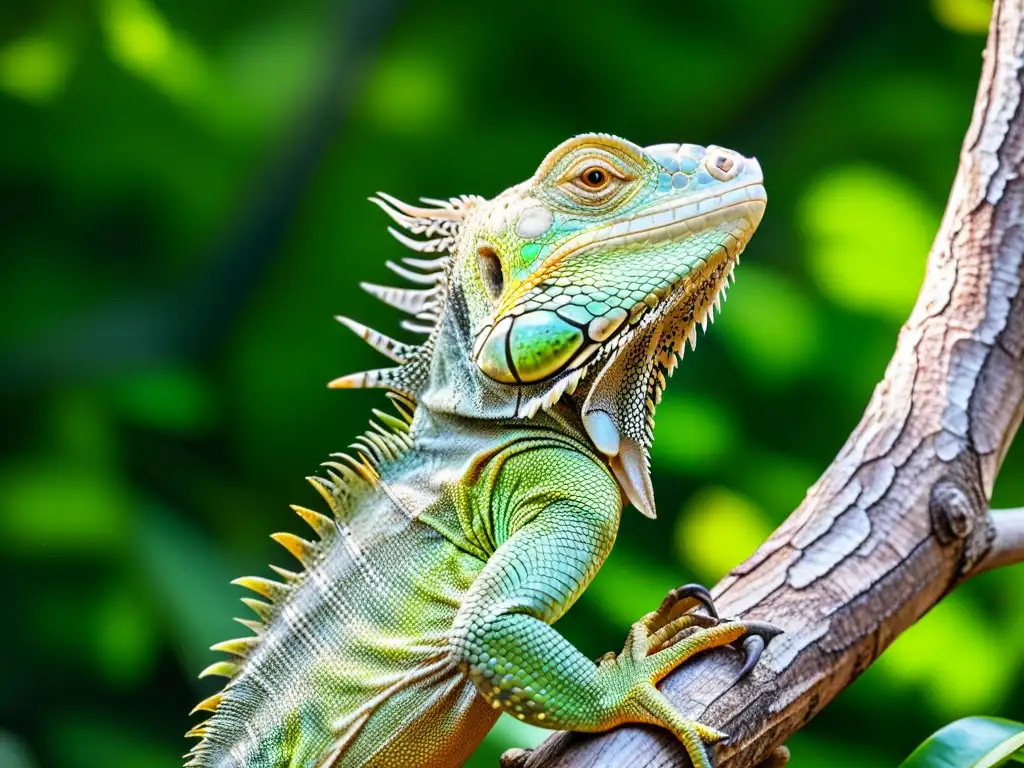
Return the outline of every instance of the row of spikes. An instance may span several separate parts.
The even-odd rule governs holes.
[[[655,406],[660,404],[666,384],[666,378],[661,369],[665,370],[670,378],[683,357],[687,342],[694,351],[697,341],[697,325],[706,333],[709,321],[713,324],[716,310],[720,315],[730,282],[735,282],[735,265],[740,261],[738,256],[718,285],[713,301],[699,312],[686,335],[674,339],[672,349],[663,351],[658,358],[654,381],[647,394],[646,437],[649,446],[653,441],[654,415]],[[540,410],[547,411],[566,394],[572,395],[580,382],[592,368],[595,363],[592,358],[589,363],[564,378],[545,392],[525,402],[517,411],[517,415],[532,419]],[[620,334],[612,343],[620,347],[629,341],[629,334]],[[603,361],[599,356],[598,361],[603,365]]]
[[[398,392],[387,393],[398,416],[374,409],[375,420],[370,421],[370,430],[359,437],[350,447],[354,453],[334,453],[331,461],[324,462],[327,477],[313,476],[307,479],[326,501],[334,518],[297,505],[291,507],[317,534],[318,541],[310,541],[284,531],[271,536],[301,563],[303,572],[294,572],[274,565],[269,566],[280,577],[281,581],[256,576],[236,578],[232,583],[249,589],[266,600],[244,597],[241,601],[257,615],[257,620],[237,618],[238,622],[252,631],[253,635],[217,643],[210,650],[224,652],[235,658],[214,662],[200,673],[198,677],[219,676],[229,679],[223,690],[202,701],[193,708],[192,714],[200,711],[215,712],[250,655],[257,647],[280,606],[302,580],[304,572],[313,568],[321,555],[330,545],[352,508],[352,497],[378,482],[381,465],[395,460],[412,447],[410,429],[416,404]],[[184,757],[190,761],[185,766],[199,766],[207,744],[202,740]],[[209,732],[209,719],[192,728],[185,736],[205,739]]]
[[[671,377],[684,356],[688,342],[691,351],[695,351],[697,342],[697,326],[701,327],[702,333],[706,335],[709,322],[714,323],[716,310],[721,315],[723,301],[727,300],[727,293],[730,283],[735,281],[735,262],[729,266],[727,272],[712,289],[715,293],[713,300],[706,306],[698,309],[685,336],[672,337],[670,348],[661,350],[655,363],[655,374],[650,383],[645,404],[645,434],[648,447],[653,443],[655,422],[654,417],[656,407],[660,405],[667,383],[666,376]]]
[[[367,388],[380,387],[395,390],[414,398],[426,377],[431,349],[431,336],[439,321],[446,293],[451,259],[450,254],[466,212],[481,199],[473,196],[464,196],[443,200],[421,198],[422,202],[436,207],[429,208],[407,204],[381,191],[369,200],[380,208],[397,224],[412,233],[427,236],[428,240],[416,240],[389,226],[388,231],[402,244],[417,252],[444,254],[431,259],[408,257],[401,259],[402,265],[388,260],[385,265],[395,274],[423,288],[401,288],[362,283],[362,288],[386,304],[413,316],[401,322],[403,329],[428,336],[427,342],[419,345],[401,342],[347,317],[336,318],[375,349],[397,363],[398,367],[372,370],[343,376],[328,383],[331,388]]]

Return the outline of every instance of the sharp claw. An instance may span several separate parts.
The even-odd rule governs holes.
[[[766,622],[751,621],[753,622],[744,622],[746,632],[742,642],[742,651],[745,657],[744,663],[736,678],[737,681],[746,676],[757,664],[768,642],[783,632],[780,628]]]
[[[704,587],[700,585],[690,585],[696,588],[690,596],[701,604],[709,615],[716,620],[720,618],[717,609],[714,604],[713,598],[710,592]]]
[[[709,615],[717,620],[719,616],[711,595],[707,588],[699,584],[687,584],[674,589],[667,595],[658,611],[660,613],[670,610],[673,605],[685,599],[693,599],[702,606]]]
[[[745,660],[743,665],[737,676],[737,680],[741,679],[747,675],[758,662],[764,650],[766,644],[763,638],[759,635],[750,635],[743,640],[742,649],[745,656]]]
[[[756,635],[761,637],[767,642],[784,633],[783,629],[777,626],[767,622],[760,621],[742,620],[745,630],[745,637]]]

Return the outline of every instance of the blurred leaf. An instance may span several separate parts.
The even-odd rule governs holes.
[[[652,449],[652,460],[655,465],[675,466],[693,471],[704,469],[715,464],[732,452],[738,441],[739,436],[732,412],[718,401],[705,396],[688,393],[679,396],[670,392],[658,407],[656,437]]]
[[[34,102],[45,102],[56,96],[62,89],[71,64],[70,51],[55,38],[45,33],[19,39],[10,43],[0,51],[0,89],[12,95]]]
[[[64,391],[49,411],[44,448],[37,456],[23,458],[0,469],[0,546],[35,556],[59,556],[74,552],[110,552],[125,541],[128,520],[126,492],[117,470],[112,463],[116,444],[109,420],[95,397],[88,393]]]
[[[899,768],[993,768],[1015,759],[1019,761],[1024,754],[1024,724],[993,717],[968,717],[945,726],[922,743]]]
[[[885,673],[891,685],[912,685],[922,688],[931,707],[946,716],[955,716],[967,711],[990,711],[998,708],[1015,684],[1012,672],[1016,669],[1019,652],[1010,652],[1003,646],[1002,633],[992,620],[957,592],[946,597],[919,621],[897,638],[878,660],[870,672],[874,674]]]
[[[112,57],[125,67],[175,97],[194,97],[203,87],[207,69],[198,52],[173,31],[154,6],[145,0],[104,0],[102,19]]]
[[[7,768],[35,768],[37,764],[26,745],[12,733],[0,729],[0,766]]]
[[[136,422],[162,430],[186,433],[195,433],[209,424],[213,417],[214,403],[206,381],[188,369],[163,369],[124,375],[111,385],[116,407],[124,414]]]
[[[679,558],[696,572],[699,578],[710,583],[718,580],[732,568],[755,551],[771,532],[772,526],[766,515],[752,501],[724,487],[708,487],[695,494],[678,517],[675,530],[675,549]]]
[[[368,83],[365,108],[370,119],[380,127],[394,132],[415,136],[443,130],[446,122],[451,120],[458,103],[452,76],[443,70],[439,57],[427,51],[405,52],[383,58]]]
[[[213,657],[207,649],[214,643],[245,632],[231,621],[231,616],[248,613],[241,604],[232,598],[233,589],[228,583],[239,574],[229,567],[221,551],[183,519],[152,503],[146,505],[139,511],[134,540],[138,566],[147,579],[147,585],[183,660],[183,668],[196,674],[211,662]]]
[[[111,57],[124,68],[169,98],[189,108],[194,116],[202,119],[205,125],[233,134],[241,130],[251,132],[245,110],[240,108],[239,100],[234,90],[222,86],[221,75],[198,47],[168,24],[155,5],[146,0],[103,0],[101,22]]]
[[[119,688],[135,686],[150,672],[156,659],[157,637],[150,613],[146,605],[132,587],[123,583],[107,591],[95,607],[92,617],[93,625],[93,640],[97,662],[101,673],[112,686]]]
[[[154,738],[148,738],[143,729],[139,728],[133,713],[125,713],[119,717],[102,717],[96,710],[71,717],[56,717],[44,724],[47,732],[47,746],[56,759],[54,764],[62,768],[94,768],[99,765],[105,768],[163,768],[177,764],[168,756],[166,747]]]
[[[811,188],[798,207],[798,222],[808,241],[806,261],[810,274],[833,301],[849,309],[901,321],[909,314],[923,279],[925,259],[939,222],[939,216],[907,182],[885,170],[869,166],[855,166],[834,169]]]
[[[745,263],[737,270],[737,286],[731,289],[720,320],[715,321],[725,341],[732,349],[739,366],[750,369],[755,376],[765,382],[786,381],[814,366],[820,340],[818,332],[820,321],[817,310],[801,289],[780,273],[768,267]]]
[[[970,34],[983,34],[987,31],[993,7],[992,0],[932,0],[932,9],[937,20],[942,24],[955,31]]]
[[[59,556],[74,552],[112,551],[125,540],[127,509],[123,491],[113,478],[84,467],[70,465],[64,461],[55,459],[31,461],[18,465],[9,465],[0,477],[0,548],[36,556]]]

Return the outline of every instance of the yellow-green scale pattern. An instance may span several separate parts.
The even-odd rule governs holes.
[[[612,705],[597,673],[597,666],[571,645],[551,626],[586,588],[613,545],[620,513],[619,493],[607,470],[586,456],[563,449],[550,449],[517,455],[505,463],[502,480],[494,487],[492,506],[503,540],[468,592],[455,622],[453,644],[470,676],[491,705],[529,722],[562,729],[598,725],[603,710]]]
[[[243,658],[211,668],[232,678],[225,689],[199,705],[214,715],[192,733],[203,737],[187,763],[193,768],[283,768],[343,766],[455,766],[469,756],[502,711],[543,726],[595,732],[626,722],[658,723],[680,738],[696,768],[710,767],[708,750],[725,736],[686,718],[654,686],[667,672],[700,650],[743,641],[753,664],[777,628],[689,613],[700,603],[714,613],[705,589],[674,591],[663,606],[634,624],[622,652],[591,662],[551,627],[591,582],[614,544],[624,496],[650,517],[655,510],[647,461],[655,405],[679,347],[707,317],[765,208],[763,178],[757,161],[720,148],[665,144],[644,148],[602,133],[572,138],[548,154],[532,178],[489,201],[471,196],[414,207],[382,193],[373,200],[401,227],[428,240],[400,239],[417,253],[448,255],[404,260],[423,273],[389,264],[424,290],[372,287],[373,294],[430,325],[428,341],[410,346],[346,319],[348,326],[399,366],[342,376],[332,387],[389,387],[416,405],[415,419],[366,434],[333,483],[320,483],[335,517],[299,510],[321,537],[319,544],[278,537],[306,566],[285,585],[250,579],[249,584],[274,602],[257,606],[259,637],[230,641],[219,648]]]
[[[461,423],[424,431],[415,452],[381,468],[379,483],[356,501],[358,511],[272,617],[261,640],[209,722],[203,765],[260,768],[287,766],[450,766],[465,760],[503,710],[549,727],[597,728],[616,697],[610,698],[596,666],[549,626],[567,610],[592,579],[613,544],[621,509],[620,493],[608,470],[568,425],[545,427],[546,416],[527,429]],[[437,465],[462,468],[438,479]]]

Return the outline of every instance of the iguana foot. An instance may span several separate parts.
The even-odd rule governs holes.
[[[738,677],[750,671],[757,662],[768,641],[780,633],[780,629],[764,622],[720,620],[708,590],[696,585],[687,585],[671,591],[660,607],[634,624],[621,654],[617,656],[606,654],[600,661],[601,669],[633,679],[622,708],[639,715],[638,720],[663,726],[672,731],[682,742],[695,768],[710,768],[711,764],[706,746],[728,740],[726,734],[686,718],[654,685],[668,673],[702,651],[728,645],[742,650],[746,656]],[[707,613],[695,612],[697,607],[703,607]]]
[[[658,609],[646,615],[634,625],[632,634],[638,632],[637,624],[642,624],[647,635],[648,655],[668,647],[702,628],[711,628],[719,623],[719,615],[709,591],[700,584],[688,584],[673,589],[666,595]],[[704,613],[694,612],[699,608],[704,608]]]
[[[667,594],[659,608],[643,617],[638,624],[643,623],[647,633],[648,656],[670,647],[685,638],[704,629],[736,621],[721,619],[709,591],[700,584],[688,584],[673,589]],[[729,644],[744,652],[745,660],[736,680],[743,678],[758,662],[768,640],[782,631],[764,623],[765,632],[752,632]],[[752,628],[756,622],[744,622],[745,626]],[[694,613],[695,608],[703,608],[705,613]],[[635,624],[633,630],[638,631]]]

